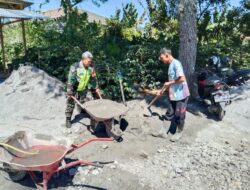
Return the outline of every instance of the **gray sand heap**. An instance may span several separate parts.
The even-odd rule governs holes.
[[[167,98],[165,97],[160,100],[157,101],[151,108],[151,114],[147,108],[149,104],[149,103],[152,99],[152,97],[147,97],[146,95],[146,99],[138,100],[132,100],[128,102],[128,105],[129,111],[125,117],[129,123],[129,126],[128,131],[138,137],[138,136],[142,136],[149,135],[157,137],[161,137],[165,138],[166,133],[166,129],[168,126],[168,124],[158,118],[165,114],[167,107],[166,109],[166,104]],[[163,106],[158,106],[160,105],[165,105]]]
[[[43,120],[54,119],[59,116],[63,115],[63,111],[65,107],[65,98],[63,90],[63,83],[56,79],[50,76],[45,72],[37,68],[29,66],[22,66],[17,70],[12,72],[11,76],[6,80],[0,84],[0,117],[2,122],[6,120],[10,121],[35,120]]]

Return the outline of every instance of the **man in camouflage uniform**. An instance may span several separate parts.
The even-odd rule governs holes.
[[[72,116],[75,105],[75,104],[74,100],[69,96],[74,96],[82,103],[83,103],[92,99],[93,99],[92,93],[91,93],[89,89],[95,89],[96,92],[99,93],[99,89],[97,86],[96,75],[95,71],[93,67],[91,67],[92,59],[93,57],[91,53],[87,51],[82,54],[82,59],[80,62],[73,64],[70,68],[67,84],[67,105],[65,113],[66,117],[66,127],[69,128],[71,127],[71,116]],[[78,105],[78,109],[81,110],[81,109]]]

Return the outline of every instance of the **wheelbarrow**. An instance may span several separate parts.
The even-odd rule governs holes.
[[[78,144],[72,144],[68,141],[64,139],[61,139],[50,136],[39,134],[34,135],[28,132],[20,131],[7,138],[1,142],[0,151],[0,161],[2,164],[1,169],[8,174],[10,179],[14,181],[18,181],[23,179],[28,173],[38,189],[45,190],[49,189],[47,188],[48,182],[52,176],[56,173],[71,167],[78,165],[89,165],[99,167],[103,167],[103,165],[96,163],[86,161],[79,159],[70,163],[66,163],[64,159],[67,155],[80,148],[92,142],[97,141],[113,141],[113,138],[94,138],[90,139]],[[35,172],[42,172],[43,177],[42,183],[39,183]]]
[[[105,125],[105,129],[108,136],[114,138],[115,140],[119,140],[122,136],[122,132],[120,128],[121,124],[122,118],[127,113],[128,109],[126,106],[120,103],[106,99],[100,99],[89,101],[83,104],[81,104],[74,96],[70,96],[76,103],[77,104],[89,114],[90,118],[90,122],[93,132],[95,132],[97,127],[101,122]]]

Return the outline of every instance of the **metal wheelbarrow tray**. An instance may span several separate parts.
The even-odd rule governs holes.
[[[83,104],[82,104],[74,97],[72,97],[76,103],[86,111],[90,116],[91,122],[91,126],[94,132],[99,123],[103,123],[105,126],[106,131],[109,137],[113,137],[116,141],[117,140],[122,136],[122,132],[120,128],[121,122],[121,118],[126,115],[127,111],[128,113],[128,108],[122,104],[111,100],[105,99],[100,99],[89,101]]]
[[[31,133],[20,131],[5,139],[3,143],[7,144],[24,151],[29,152],[33,151],[37,151],[37,154],[31,155],[26,155],[15,150],[8,148],[0,146],[0,161],[3,165],[2,169],[8,172],[15,173],[19,174],[25,172],[29,173],[37,188],[40,189],[47,190],[47,186],[48,182],[52,175],[62,170],[78,165],[90,165],[98,167],[102,167],[102,165],[82,160],[77,160],[66,164],[64,160],[65,156],[78,149],[94,141],[112,141],[112,138],[93,138],[83,142],[79,144],[70,144],[70,142],[64,139],[61,139],[50,136],[38,134],[32,135]],[[42,186],[38,185],[38,181],[36,176],[34,172],[43,172],[43,177]]]

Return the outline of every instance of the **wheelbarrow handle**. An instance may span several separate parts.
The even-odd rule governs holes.
[[[79,160],[81,159],[74,161],[62,166],[61,166],[58,168],[57,169],[54,173],[59,172],[62,170],[63,170],[79,165],[88,165],[96,167],[103,168],[104,166],[105,165],[96,163],[83,160]]]
[[[113,141],[113,138],[92,138],[88,140],[78,144],[72,144],[71,146],[72,148],[66,153],[69,154],[74,151],[92,142],[97,141]]]
[[[85,108],[74,96],[70,96],[70,98],[72,98],[82,109],[86,109]]]
[[[82,160],[79,161],[81,161],[81,165],[88,165],[100,168],[103,168],[104,166],[105,165],[93,162],[90,162]]]
[[[83,109],[85,109],[84,105],[79,102],[74,96],[70,96],[70,98],[72,98],[76,103],[77,104]],[[100,99],[103,99],[99,92],[97,93]]]

